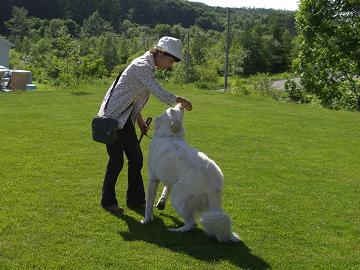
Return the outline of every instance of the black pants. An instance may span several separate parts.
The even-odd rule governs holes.
[[[134,126],[129,117],[123,129],[118,131],[118,139],[116,143],[106,146],[109,157],[102,192],[102,198],[101,203],[103,207],[112,206],[118,204],[115,192],[115,186],[119,175],[123,166],[124,162],[123,151],[128,159],[128,182],[127,197],[126,199],[127,205],[135,206],[140,205],[145,203],[145,195],[143,181],[141,171],[143,164],[143,157],[140,146],[138,142]]]

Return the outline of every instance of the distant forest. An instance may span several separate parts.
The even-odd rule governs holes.
[[[0,0],[0,34],[16,45],[10,56],[10,68],[31,70],[35,81],[67,86],[109,77],[114,77],[120,72],[135,58],[154,46],[160,37],[167,35],[181,39],[183,43],[183,53],[187,60],[174,65],[173,69],[156,73],[159,79],[172,81],[176,83],[195,83],[199,88],[210,89],[218,88],[222,83],[225,70],[225,62],[227,18],[227,9],[181,0]],[[301,85],[291,80],[285,86],[292,101],[305,103],[312,102],[334,109],[341,108],[360,111],[360,1],[301,0],[298,12],[268,9],[249,9],[245,8],[231,9],[228,74],[231,78],[232,88],[237,89],[244,94],[248,94],[249,90],[242,80],[260,75],[260,83],[255,83],[254,89],[270,89],[268,81],[265,77],[275,75],[282,77],[296,73],[301,78]],[[267,90],[263,93],[273,93]]]
[[[227,18],[227,9],[181,0],[43,0],[1,0],[0,5],[0,34],[15,44],[15,48],[11,51],[10,66],[19,69],[27,69],[33,71],[33,78],[39,82],[60,84],[64,82],[71,84],[78,83],[89,78],[112,76],[122,70],[133,59],[152,47],[161,36],[169,35],[181,39],[184,43],[183,54],[189,56],[190,75],[185,77],[185,60],[171,70],[158,74],[164,79],[171,79],[177,82],[195,82],[205,88],[217,83],[224,74]],[[231,23],[229,76],[245,76],[261,73],[280,73],[289,71],[297,49],[294,12],[281,10],[242,8],[244,9],[231,9]],[[186,46],[188,38],[190,46],[189,51]]]
[[[113,29],[117,30],[123,21],[127,20],[140,25],[153,26],[157,24],[167,24],[171,25],[180,24],[186,28],[196,25],[204,29],[210,30],[223,31],[226,20],[226,9],[218,7],[211,7],[201,3],[191,2],[180,0],[2,0],[0,3],[0,34],[7,35],[10,31],[2,24],[11,18],[12,9],[14,6],[23,7],[28,11],[30,16],[37,17],[43,19],[52,19],[56,18],[73,20],[78,24],[82,24],[83,20],[87,18],[97,10],[103,19],[111,23]],[[269,15],[274,14],[274,10],[268,9],[255,9],[239,8],[237,9],[232,9],[233,23],[239,25],[245,30],[250,28],[259,23],[269,23],[266,21],[272,19]],[[276,15],[283,25],[294,35],[295,33],[294,12],[288,11],[276,11]]]

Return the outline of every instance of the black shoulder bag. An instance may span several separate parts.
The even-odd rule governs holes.
[[[118,121],[115,119],[110,118],[105,116],[95,116],[97,117],[93,118],[91,126],[92,126],[92,138],[94,141],[106,144],[111,144],[115,143],[117,139]],[[111,90],[107,101],[104,107],[104,111],[105,111],[114,88],[117,84],[121,74],[119,74],[115,81]],[[121,113],[123,113],[134,104],[132,103]]]

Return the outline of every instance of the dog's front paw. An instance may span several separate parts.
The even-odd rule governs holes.
[[[147,224],[153,221],[153,216],[150,216],[146,217],[142,220],[141,221],[142,224]]]

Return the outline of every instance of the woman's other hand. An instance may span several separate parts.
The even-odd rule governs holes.
[[[143,119],[141,115],[137,118],[137,123],[139,128],[141,132],[141,134],[146,134],[149,129],[149,127]]]
[[[178,96],[176,99],[177,104],[178,103],[182,103],[181,104],[187,111],[191,111],[192,109],[192,105],[191,101],[188,100],[182,97]]]

